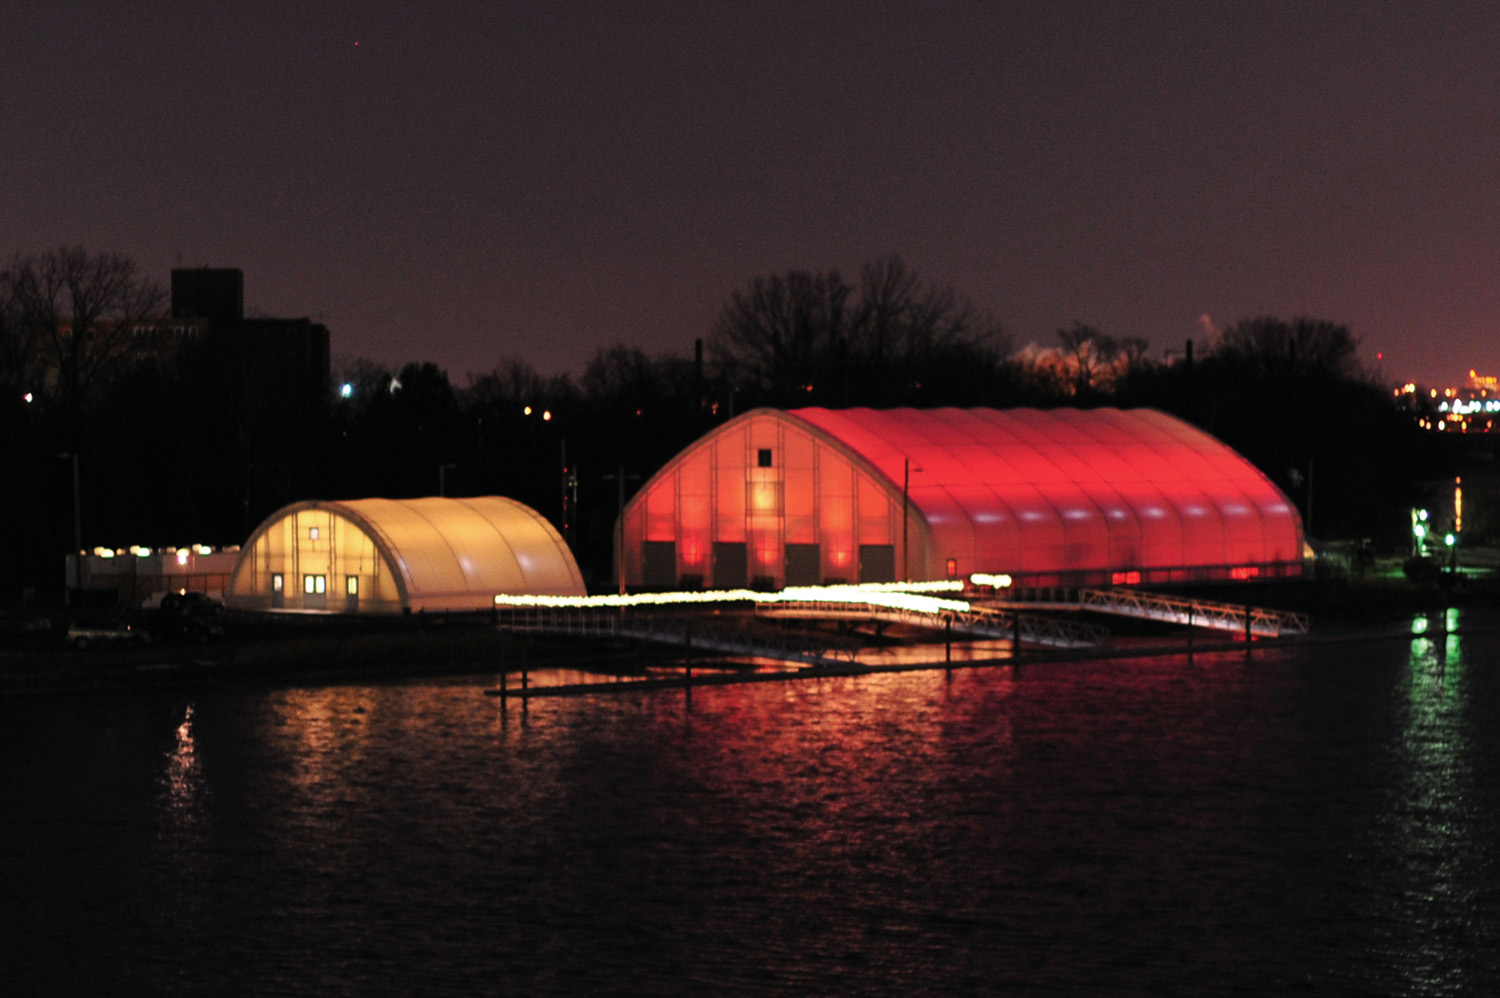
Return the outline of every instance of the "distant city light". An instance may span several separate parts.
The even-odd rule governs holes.
[[[26,392],[23,396],[23,400],[27,403],[32,403],[34,399],[34,395],[30,392]]]
[[[1471,431],[1489,433],[1493,431],[1496,417],[1500,415],[1500,398],[1491,396],[1500,390],[1500,377],[1479,374],[1471,369],[1463,387],[1421,389],[1411,381],[1394,391],[1396,398],[1408,397],[1405,407],[1412,414],[1418,427],[1425,430],[1439,432],[1450,430],[1465,434]],[[1423,392],[1435,403],[1431,409],[1424,409],[1414,398]]]
[[[352,383],[344,382],[340,388],[340,393],[341,397],[346,398],[352,397],[354,389]]]

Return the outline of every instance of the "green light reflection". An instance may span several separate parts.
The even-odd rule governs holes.
[[[1392,974],[1418,990],[1463,973],[1463,923],[1475,905],[1475,865],[1488,851],[1485,844],[1474,841],[1470,811],[1474,798],[1473,748],[1467,735],[1468,689],[1460,609],[1449,608],[1435,615],[1419,614],[1412,619],[1405,706],[1394,750],[1396,767],[1383,836],[1390,865],[1381,876],[1383,905],[1403,927],[1396,935],[1401,940],[1387,953]]]

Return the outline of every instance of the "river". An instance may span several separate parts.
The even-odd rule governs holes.
[[[967,669],[503,703],[482,693],[496,676],[310,688],[247,686],[190,691],[10,698],[1,704],[4,994],[525,995],[632,994],[1500,994],[1500,616],[1409,617],[1344,641],[1223,652]]]

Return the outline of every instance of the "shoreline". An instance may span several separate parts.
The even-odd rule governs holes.
[[[30,635],[0,643],[0,698],[234,685],[319,686],[365,681],[395,682],[427,678],[516,674],[547,669],[569,669],[617,679],[571,685],[581,694],[591,686],[638,690],[939,669],[947,670],[1231,651],[1412,638],[1395,628],[1401,616],[1500,607],[1500,590],[1491,582],[1442,588],[1385,580],[1371,582],[1314,580],[1232,592],[1236,602],[1312,614],[1314,631],[1305,635],[1257,639],[1251,644],[1198,631],[1189,640],[1179,628],[1116,625],[1115,636],[1130,635],[1127,643],[1069,651],[1026,648],[1018,659],[1009,655],[947,661],[941,639],[902,642],[912,649],[931,647],[932,657],[896,663],[836,663],[760,670],[733,656],[684,655],[682,649],[606,639],[511,634],[498,630],[486,614],[426,618],[300,620],[295,622],[230,616],[227,638],[211,644],[106,647],[81,651],[63,646],[59,635]],[[663,663],[684,662],[683,677],[652,676]],[[507,690],[507,699],[543,695],[541,687]],[[1450,633],[1475,633],[1475,625],[1461,625]],[[1499,623],[1480,626],[1480,633],[1500,629]],[[1199,591],[1206,599],[1223,596]]]

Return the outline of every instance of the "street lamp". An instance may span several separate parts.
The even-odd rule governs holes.
[[[909,494],[911,473],[924,471],[921,467],[912,468],[910,458],[905,458],[904,463],[902,497],[902,527],[901,574],[904,581],[911,581],[911,575],[909,565],[909,519],[910,503]]]
[[[614,543],[614,566],[618,581],[619,593],[622,597],[626,595],[625,560],[624,555],[624,534],[623,511],[627,478],[631,480],[638,480],[640,476],[633,474],[627,476],[624,465],[619,465],[617,474],[601,476],[604,481],[614,480],[617,485],[618,504]]]
[[[1425,540],[1429,531],[1428,525],[1429,515],[1428,510],[1413,508],[1411,512],[1411,518],[1414,554],[1418,556],[1426,555]]]
[[[72,469],[73,513],[73,545],[74,567],[73,590],[78,590],[81,585],[81,562],[82,552],[81,529],[81,508],[79,458],[77,452],[61,452],[56,456],[60,459],[71,459]]]

